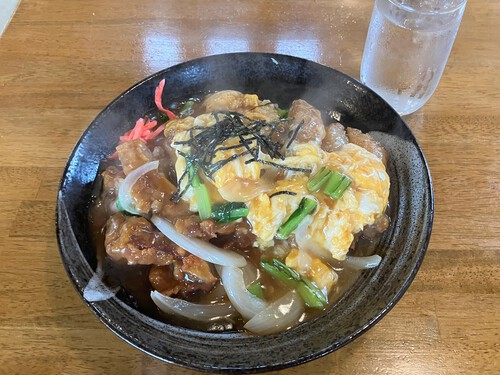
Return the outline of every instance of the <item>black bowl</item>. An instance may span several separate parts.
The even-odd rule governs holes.
[[[205,333],[159,322],[139,312],[117,297],[98,302],[85,302],[103,323],[121,338],[150,355],[171,363],[207,372],[228,373],[261,372],[285,368],[303,363],[335,351],[368,330],[392,308],[408,288],[422,262],[430,238],[433,216],[433,193],[430,173],[422,151],[407,125],[387,103],[372,91],[355,80],[333,69],[295,57],[257,53],[239,53],[207,57],[180,64],[154,74],[123,93],[101,112],[84,133],[69,158],[60,186],[57,209],[57,233],[61,256],[69,277],[82,297],[84,288],[96,271],[95,250],[89,238],[87,223],[87,214],[92,187],[100,160],[110,155],[119,136],[132,127],[136,119],[155,108],[153,96],[155,88],[161,79],[166,78],[165,95],[171,103],[210,91],[229,89],[256,94],[263,99],[269,99],[286,108],[295,98],[302,98],[326,113],[332,111],[342,124],[370,132],[383,144],[390,154],[388,169],[391,180],[389,215],[391,219],[390,227],[379,240],[372,244],[372,250],[384,258],[378,268],[364,271],[352,287],[324,315],[277,335],[260,337],[239,333]]]

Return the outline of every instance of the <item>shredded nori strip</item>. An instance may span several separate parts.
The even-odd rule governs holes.
[[[252,159],[248,159],[245,163],[257,162],[286,170],[299,172],[310,173],[311,169],[291,167],[260,159],[259,151],[266,153],[273,159],[285,160],[285,156],[281,153],[284,148],[283,143],[272,140],[272,136],[276,130],[276,125],[287,120],[283,118],[273,124],[262,120],[253,120],[246,116],[237,112],[223,111],[216,111],[212,113],[216,121],[213,126],[194,126],[189,129],[189,139],[185,141],[176,141],[173,145],[188,145],[191,150],[189,154],[180,151],[176,152],[186,159],[186,170],[179,178],[179,186],[171,199],[177,202],[192,184],[192,177],[186,171],[192,168],[195,175],[201,167],[207,178],[213,179],[214,173],[231,161],[243,156],[251,155]],[[225,159],[213,162],[217,151],[242,149],[241,152],[236,153]],[[237,144],[229,146],[221,146],[225,141],[232,138],[240,139]],[[288,144],[291,144],[302,123],[297,126]],[[181,183],[187,176],[188,180],[184,189],[180,189]]]
[[[296,127],[294,130],[290,139],[286,146],[286,149],[288,149],[295,139],[296,138],[301,127],[304,123],[304,120],[302,120]]]
[[[270,195],[269,198],[271,198],[278,195],[283,195],[283,194],[287,195],[296,196],[297,194],[296,192],[288,191],[279,191],[277,192],[276,192]]]

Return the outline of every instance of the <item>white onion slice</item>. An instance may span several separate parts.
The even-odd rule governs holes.
[[[162,294],[157,291],[151,291],[151,298],[156,305],[164,312],[170,314],[174,314],[198,321],[206,322],[234,315],[236,311],[229,303],[205,304],[198,304],[176,298],[169,297]]]
[[[320,247],[311,237],[307,232],[307,229],[313,220],[313,216],[308,214],[304,219],[299,225],[295,231],[295,240],[299,249],[304,250],[320,258],[327,259],[331,259],[332,257],[330,253],[326,250]]]
[[[131,192],[132,188],[137,181],[141,177],[145,174],[153,170],[158,168],[159,162],[158,160],[149,162],[137,168],[128,174],[121,184],[119,188],[119,192],[118,197],[120,203],[124,210],[130,213],[139,215],[143,213],[137,211],[133,203]]]
[[[168,238],[182,248],[194,255],[210,263],[226,266],[242,267],[246,265],[246,259],[241,255],[231,251],[222,249],[215,246],[208,242],[195,238],[189,237],[177,232],[172,224],[168,221],[153,214],[151,220],[160,231]]]
[[[259,180],[255,181],[251,180],[246,180],[237,178],[229,183],[219,188],[218,190],[220,194],[224,199],[228,201],[241,202],[247,202],[263,193],[264,193],[272,189],[273,186],[272,183],[264,179]]]
[[[246,287],[242,269],[225,265],[224,267],[216,267],[221,277],[222,283],[232,304],[244,318],[248,320],[267,307],[267,303],[249,292]]]
[[[373,256],[359,257],[351,256],[347,256],[345,260],[342,264],[351,268],[363,270],[364,269],[368,269],[377,267],[380,263],[382,259],[379,255],[371,255]]]
[[[292,290],[272,303],[264,310],[257,314],[244,325],[244,328],[254,333],[261,335],[271,334],[281,332],[294,325],[298,322],[303,313],[305,308],[302,299],[298,296],[296,291]]]
[[[243,278],[246,288],[260,277],[260,270],[259,270],[252,264],[248,262],[246,266],[241,268],[241,269],[243,273]]]
[[[295,232],[295,240],[299,249],[307,251],[321,258],[329,261],[333,261],[332,255],[316,244],[314,240],[307,234],[307,228],[314,218],[309,215],[300,223]],[[357,257],[348,255],[341,265],[360,270],[374,268],[380,264],[382,257],[375,255],[364,257]],[[300,265],[300,259],[299,257],[299,267]]]

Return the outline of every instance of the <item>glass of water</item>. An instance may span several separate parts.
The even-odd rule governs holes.
[[[433,94],[441,77],[458,30],[467,0],[376,0],[366,41],[360,72],[361,81],[380,95],[402,115],[409,114],[422,107]]]

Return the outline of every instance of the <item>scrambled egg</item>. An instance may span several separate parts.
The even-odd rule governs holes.
[[[384,214],[388,201],[390,182],[382,161],[364,148],[348,142],[333,152],[326,152],[313,142],[302,143],[295,141],[286,150],[285,160],[272,159],[272,162],[289,167],[308,169],[312,171],[311,175],[298,171],[281,171],[277,181],[265,181],[265,171],[277,169],[258,162],[244,163],[253,157],[249,155],[238,157],[224,165],[212,175],[213,180],[208,183],[211,196],[222,197],[227,200],[244,201],[249,208],[248,219],[257,238],[255,245],[264,248],[274,246],[274,238],[279,228],[298,207],[303,197],[311,197],[319,203],[312,216],[312,221],[304,232],[304,238],[296,239],[299,249],[306,251],[325,252],[339,260],[344,260],[355,234]],[[215,94],[209,97],[204,104],[207,110],[237,110],[249,116],[274,122],[277,115],[276,108],[272,105],[265,105],[254,95],[245,95],[237,92],[229,91]],[[322,192],[310,192],[307,187],[308,179],[324,166],[347,175],[353,182],[338,201],[333,199]],[[186,127],[189,123],[198,126],[211,126],[216,122],[213,114],[204,114],[196,118],[171,123],[174,131],[172,146],[179,151],[189,153],[189,146],[174,143],[189,140],[190,134]],[[237,148],[218,150],[212,162],[217,163],[243,151]],[[175,166],[178,178],[183,175],[186,168],[186,160],[182,157],[178,157]],[[314,276],[313,279],[326,288],[331,288],[335,276],[325,276],[329,281],[321,281],[322,276]],[[182,198],[189,201],[191,210],[197,211],[191,188]],[[316,275],[329,275],[320,264],[316,264]],[[238,137],[226,141],[222,146],[226,147],[239,143]],[[187,177],[181,183],[181,190],[186,186]],[[261,154],[263,160],[271,161],[269,156]],[[247,190],[253,190],[254,194],[246,194]],[[235,200],[235,191],[240,193]]]
[[[307,229],[307,237],[304,242],[309,242],[309,246],[329,251],[333,257],[339,260],[344,260],[355,235],[367,225],[373,224],[378,217],[384,214],[388,201],[390,182],[382,161],[363,148],[350,143],[343,146],[337,151],[328,154],[327,166],[331,169],[343,173],[351,178],[352,183],[340,199],[335,200],[325,197],[313,217],[312,223]]]
[[[353,144],[346,144],[336,151],[331,153],[325,153],[320,157],[318,152],[295,158],[292,165],[297,167],[310,168],[316,162],[314,170],[319,169],[321,162],[332,170],[338,171],[351,178],[352,183],[339,200],[334,200],[321,192],[313,193],[319,203],[306,232],[306,237],[299,242],[308,249],[330,253],[335,259],[344,260],[355,234],[360,231],[367,225],[373,224],[376,219],[383,214],[387,205],[390,185],[389,178],[381,161],[367,150]],[[290,179],[285,179],[277,182],[276,187],[271,191],[261,195],[249,202],[249,214],[248,219],[251,223],[253,232],[257,237],[260,246],[272,246],[274,237],[279,227],[291,214],[298,206],[300,201],[306,194],[310,194],[306,186],[308,179],[305,174],[296,174]],[[280,195],[269,198],[274,193],[283,190],[294,192],[298,195]],[[314,147],[309,144],[304,144],[297,149],[314,151]]]
[[[252,226],[252,231],[257,237],[257,244],[261,247],[268,247],[274,244],[273,238],[281,225],[298,207],[302,198],[309,193],[306,186],[308,180],[307,176],[301,174],[288,179],[278,180],[271,191],[262,194],[248,202],[249,212],[247,219],[249,220]],[[293,193],[296,195],[284,194],[275,194],[284,191]]]

